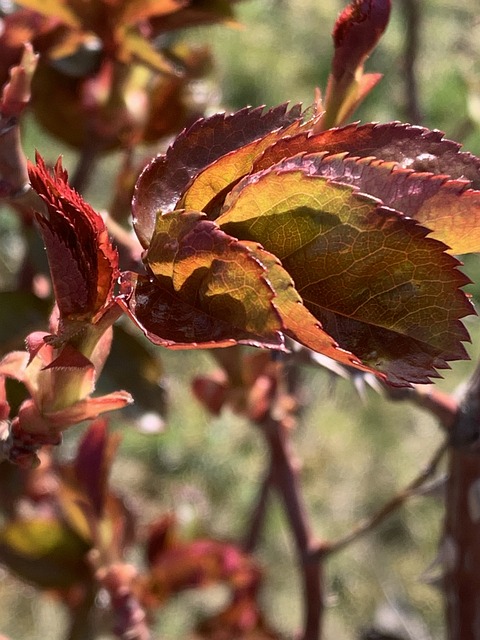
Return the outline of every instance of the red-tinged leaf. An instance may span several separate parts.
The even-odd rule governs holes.
[[[44,414],[46,420],[50,422],[51,426],[59,429],[63,429],[74,424],[87,420],[91,420],[96,418],[103,413],[120,409],[132,403],[134,398],[126,391],[118,391],[102,396],[93,398],[89,397],[61,410]]]
[[[317,154],[309,156],[297,156],[288,161],[288,167],[302,166],[307,169],[310,175],[322,175],[339,182],[356,186],[363,192],[381,199],[385,205],[394,208],[417,221],[431,230],[431,236],[449,246],[451,253],[458,254],[480,251],[480,191],[469,189],[469,181],[449,180],[446,176],[415,172],[397,168],[394,164],[370,158],[350,158],[342,154],[331,156]]]
[[[37,64],[38,58],[38,54],[34,53],[31,44],[27,43],[25,46],[23,55],[19,65],[12,68],[10,72],[10,81],[3,87],[2,94],[0,98],[0,113],[4,118],[18,117],[28,104],[30,100],[31,86],[31,80]]]
[[[371,368],[361,363],[359,358],[344,349],[338,347],[338,343],[327,333],[323,329],[317,318],[304,305],[302,300],[289,273],[283,268],[281,262],[273,255],[254,243],[245,242],[241,243],[249,247],[254,254],[267,270],[269,282],[275,292],[275,297],[272,303],[282,320],[284,333],[305,346],[337,361],[347,366],[354,367],[363,371],[374,372]]]
[[[352,0],[349,6],[345,8],[338,18],[333,33],[335,51],[332,63],[332,72],[329,76],[325,99],[325,112],[319,122],[314,126],[314,130],[323,130],[345,123],[370,90],[375,86],[381,77],[379,74],[363,75],[363,65],[380,38],[388,23],[391,6],[390,0]]]
[[[124,277],[125,301],[120,303],[126,312],[152,343],[172,349],[188,349],[228,347],[238,344],[285,350],[283,337],[280,333],[270,338],[260,335],[254,335],[244,330],[234,329],[228,321],[210,315],[191,302],[181,299],[170,287],[168,281],[162,282],[156,279],[125,273]]]
[[[449,176],[453,178],[471,180],[473,188],[480,188],[480,159],[467,152],[460,152],[461,147],[458,143],[445,139],[443,132],[395,122],[384,124],[375,124],[371,123],[363,125],[353,124],[340,128],[336,128],[314,135],[303,133],[281,140],[267,149],[254,165],[253,172],[265,169],[282,160],[300,153],[313,153],[326,151],[331,154],[346,152],[353,156],[367,157],[372,156],[385,161],[396,162],[399,167],[421,172],[427,172]]]
[[[54,369],[58,369],[62,370],[73,369],[86,370],[92,368],[92,362],[70,344],[66,344],[63,348],[58,356],[51,362],[43,368],[43,370]]]
[[[99,518],[103,516],[109,473],[119,442],[119,436],[109,436],[108,431],[107,420],[99,418],[92,422],[80,443],[74,463],[76,479],[85,492],[93,509],[95,516]]]
[[[162,554],[177,543],[176,521],[173,514],[166,514],[149,525],[148,535],[145,547],[145,559],[148,565],[152,566],[161,558]]]
[[[174,64],[141,34],[136,29],[121,25],[117,31],[117,38],[119,45],[116,55],[121,62],[126,64],[134,60],[136,60],[148,66],[157,72],[172,75],[181,75],[180,69]]]
[[[280,320],[271,303],[275,294],[266,278],[266,270],[250,249],[224,233],[213,222],[206,220],[203,213],[178,211],[159,216],[151,243],[144,260],[159,282],[171,282],[173,292],[186,302],[197,306],[200,311],[231,325],[232,329],[258,336],[265,336],[266,340],[277,342],[281,325]]]
[[[229,392],[229,385],[225,375],[222,371],[216,371],[211,374],[196,376],[192,382],[192,391],[197,400],[211,413],[216,416],[219,416],[227,400]]]
[[[216,223],[228,233],[244,239],[262,243],[266,250],[278,256],[285,270],[290,274],[305,305],[341,347],[354,353],[366,364],[385,373],[391,383],[425,382],[450,360],[467,357],[461,342],[469,338],[460,319],[474,311],[460,288],[469,280],[456,269],[458,261],[445,253],[443,244],[425,237],[429,231],[395,211],[379,206],[378,201],[356,192],[349,186],[333,183],[320,176],[308,176],[308,170],[292,169],[286,164],[244,179],[227,198],[224,211]]]
[[[155,562],[152,566],[145,588],[145,598],[149,599],[151,604],[160,604],[171,595],[188,588],[197,587],[203,587],[219,581],[225,582],[234,588],[238,586],[246,589],[253,588],[257,585],[259,578],[259,571],[252,559],[232,544],[206,539],[201,539],[186,543],[180,542],[165,548],[163,552],[155,555]]]
[[[129,303],[130,313],[149,335],[154,328],[158,343],[179,348],[184,346],[185,337],[179,342],[177,335],[189,336],[188,343],[195,342],[197,347],[231,346],[233,342],[278,348],[283,345],[282,333],[289,335],[305,345],[347,365],[369,370],[361,365],[357,357],[337,347],[335,341],[323,331],[318,321],[303,305],[290,276],[282,267],[278,260],[255,243],[242,243],[224,233],[202,213],[176,211],[158,217],[154,235],[144,260],[157,280],[151,282],[139,280]],[[189,324],[185,325],[179,314],[179,305],[186,310]],[[175,327],[167,320],[170,313],[175,320]],[[200,344],[198,328],[202,331]],[[173,339],[178,344],[165,342]]]
[[[175,12],[158,17],[154,16],[148,21],[153,30],[153,34],[158,35],[173,30],[202,25],[221,22],[232,24],[236,23],[232,6],[237,0],[202,0],[202,2],[188,2],[188,6]]]
[[[376,45],[387,26],[389,19],[391,7],[391,0],[353,0],[338,17],[332,34],[335,48],[334,58],[332,64],[332,73],[335,79],[339,80],[346,74],[353,78],[358,68],[362,66]]]
[[[287,128],[301,118],[301,109],[299,105],[293,107],[288,111],[285,104],[265,112],[263,107],[253,109],[245,108],[231,115],[218,114],[206,119],[200,119],[187,130],[180,134],[165,155],[158,156],[147,165],[137,182],[133,202],[133,219],[136,233],[143,246],[147,248],[154,231],[157,214],[169,212],[177,208],[177,204],[191,180],[203,169],[224,155],[263,137],[277,129]]]
[[[231,188],[243,177],[251,171],[255,160],[263,151],[280,139],[288,135],[293,135],[301,130],[304,126],[299,119],[287,127],[272,132],[259,139],[222,156],[217,160],[213,162],[197,175],[180,200],[178,208],[189,210],[206,211],[211,219],[215,214],[227,192]],[[212,205],[216,206],[212,216]]]
[[[331,127],[343,125],[347,122],[366,97],[380,81],[384,75],[377,73],[372,73],[368,74],[362,74],[357,78],[348,81],[344,90],[337,88],[334,78],[330,75],[325,100],[325,104],[326,110],[323,115],[311,129],[314,133],[330,129]]]
[[[49,218],[37,214],[37,220],[45,241],[56,299],[62,319],[91,319],[112,302],[118,264],[118,254],[111,244],[102,218],[68,185],[66,172],[63,170],[60,159],[56,164],[53,176],[49,173],[43,160],[37,156],[37,167],[30,165],[29,170],[32,186],[42,198],[47,206]]]
[[[134,23],[152,17],[162,17],[178,11],[190,4],[190,0],[158,0],[131,0],[124,5],[121,15],[121,20],[125,23]]]

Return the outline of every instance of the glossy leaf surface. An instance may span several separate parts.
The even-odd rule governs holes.
[[[379,198],[384,204],[397,210],[427,227],[431,230],[431,236],[449,245],[451,253],[460,254],[480,251],[480,191],[470,189],[470,182],[463,180],[449,180],[446,176],[400,169],[390,162],[386,162],[367,157],[362,159],[347,157],[343,154],[328,156],[323,153],[309,156],[299,155],[283,164],[285,168],[303,167],[311,175],[322,175],[336,181],[358,187],[360,191]]]
[[[290,276],[282,267],[278,259],[256,243],[240,242],[221,231],[214,222],[208,221],[202,213],[177,211],[158,217],[155,233],[145,259],[156,280],[137,282],[130,304],[131,312],[148,332],[157,335],[157,341],[175,337],[175,342],[179,342],[178,336],[183,335],[183,343],[198,343],[191,346],[226,346],[234,340],[246,344],[281,347],[283,343],[282,331],[307,346],[349,365],[361,365],[352,355],[336,348],[336,342],[321,329],[317,320],[303,305]],[[189,312],[188,323],[184,322],[178,311],[180,305]],[[158,289],[153,307],[149,309],[154,288]],[[144,319],[150,316],[158,322],[146,325]],[[167,297],[165,288],[171,286],[171,298]],[[145,294],[145,286],[150,287],[151,295]],[[223,342],[224,335],[229,336],[231,341]],[[167,313],[166,300],[171,302]],[[138,307],[145,300],[145,308]]]
[[[421,127],[394,122],[385,124],[377,124],[371,123],[363,125],[354,124],[328,130],[315,135],[306,132],[290,137],[286,137],[265,151],[252,168],[254,172],[267,168],[284,159],[300,153],[327,152],[332,154],[345,152],[353,156],[367,157],[372,156],[383,160],[397,163],[400,168],[449,176],[455,178],[470,180],[473,188],[480,188],[480,159],[472,154],[460,151],[461,145],[445,138],[442,132]]]
[[[134,205],[137,232],[147,251],[145,260],[151,275],[127,278],[125,307],[151,340],[170,347],[225,346],[234,342],[283,348],[284,335],[338,361],[386,375],[389,382],[400,385],[428,381],[451,360],[467,357],[462,342],[469,339],[461,319],[474,311],[461,287],[469,281],[458,269],[459,263],[446,252],[476,251],[479,246],[479,196],[473,188],[480,183],[480,160],[444,138],[442,133],[399,123],[355,125],[315,133],[318,116],[309,123],[284,121],[291,113],[282,106],[263,115],[260,110],[243,110],[232,116],[216,116],[199,122],[181,135],[164,156],[157,157],[145,170],[137,184]],[[269,133],[261,130],[267,116],[277,124]],[[180,205],[204,212],[179,210]]]
[[[207,119],[200,119],[186,131],[179,135],[165,155],[157,156],[144,170],[137,183],[133,203],[133,217],[136,233],[144,248],[148,246],[154,230],[157,213],[167,213],[177,208],[178,202],[191,181],[200,171],[226,154],[242,147],[269,134],[272,130],[287,128],[301,118],[301,111],[299,106],[294,107],[288,111],[285,104],[265,112],[262,107],[251,109],[243,109],[232,115],[217,114]]]
[[[356,193],[346,186],[334,184],[323,178],[308,175],[308,170],[289,169],[288,160],[284,165],[246,179],[235,188],[227,199],[224,212],[217,220],[218,225],[232,235],[259,242],[270,252],[279,257],[308,309],[320,320],[324,328],[340,344],[371,366],[387,373],[391,382],[398,383],[408,380],[419,382],[433,374],[432,366],[444,366],[443,360],[465,357],[460,341],[468,337],[459,319],[473,311],[459,287],[469,281],[455,269],[458,262],[445,254],[443,244],[425,238],[427,231],[394,211],[379,206],[377,201]],[[411,379],[415,368],[419,371],[415,380]],[[399,364],[400,354],[405,362]]]

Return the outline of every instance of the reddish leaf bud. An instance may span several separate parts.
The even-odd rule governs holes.
[[[338,80],[347,73],[353,75],[359,67],[362,67],[365,60],[371,53],[385,30],[390,16],[391,0],[353,0],[349,6],[344,9],[337,19],[333,32],[335,51],[334,59],[332,65],[333,76]]]
[[[106,227],[101,216],[92,209],[69,185],[67,181],[68,176],[59,159],[55,165],[53,177],[49,172],[42,158],[37,155],[37,166],[29,165],[29,172],[32,185],[47,205],[48,218],[37,214],[37,219],[45,242],[56,299],[62,319],[90,320],[107,307],[113,300],[113,288],[118,274],[118,254],[109,239]]]

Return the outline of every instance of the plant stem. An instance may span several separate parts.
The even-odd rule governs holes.
[[[270,452],[273,475],[273,482],[283,501],[288,520],[293,534],[303,579],[304,629],[301,640],[318,640],[321,636],[321,629],[323,614],[323,587],[321,558],[311,555],[312,543],[312,538],[305,507],[301,495],[296,469],[288,446],[286,430],[280,421],[270,416],[262,426]]]
[[[269,493],[272,485],[273,477],[273,470],[269,469],[265,476],[264,480],[262,481],[251,517],[247,533],[246,533],[242,547],[246,553],[252,553],[255,549],[260,536],[265,517]]]
[[[84,193],[89,184],[99,157],[100,147],[96,142],[91,142],[80,151],[80,153],[75,170],[70,180],[70,183],[73,188],[80,193]]]
[[[447,486],[445,524],[441,552],[444,568],[443,585],[445,593],[445,611],[448,640],[480,640],[480,573],[478,569],[480,565],[480,457],[478,448],[480,425],[480,367],[477,367],[459,409],[456,422],[453,426],[449,454],[449,478]]]
[[[326,542],[322,543],[317,549],[313,555],[317,557],[326,557],[343,549],[347,546],[375,528],[384,520],[399,508],[411,497],[417,493],[419,488],[434,474],[448,447],[448,442],[444,441],[435,451],[427,466],[423,469],[410,484],[394,496],[375,513],[355,526],[351,532],[340,538],[330,543]]]
[[[406,116],[410,123],[415,124],[422,122],[423,118],[421,111],[416,71],[416,62],[418,57],[420,41],[419,37],[421,16],[421,3],[416,0],[404,0],[401,4],[404,16],[406,27],[406,32],[404,52],[405,95],[405,106]]]
[[[82,601],[78,606],[70,608],[70,617],[71,623],[65,640],[94,640],[97,636],[97,629],[92,614],[92,610],[94,606],[97,590],[95,585],[91,584],[86,587],[86,592]]]

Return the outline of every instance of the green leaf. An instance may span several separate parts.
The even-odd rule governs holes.
[[[238,181],[252,170],[255,159],[266,149],[284,136],[296,134],[303,126],[299,120],[289,126],[272,132],[259,139],[222,156],[217,160],[213,162],[197,175],[185,192],[179,203],[179,208],[208,212],[210,218],[214,217],[226,194]],[[215,207],[212,213],[212,206]]]
[[[66,588],[88,577],[89,569],[84,559],[89,546],[69,528],[59,520],[36,517],[26,520],[16,520],[9,523],[0,531],[0,560],[13,571],[26,580],[44,588]]]
[[[177,211],[159,217],[151,244],[144,260],[154,275],[160,279],[170,279],[175,293],[186,301],[195,300],[202,310],[211,316],[219,318],[238,329],[254,334],[273,338],[281,327],[280,320],[270,304],[275,294],[265,276],[265,269],[249,248],[223,232],[212,222],[208,221],[202,213]]]
[[[227,153],[242,147],[269,134],[272,130],[286,128],[301,119],[301,108],[298,104],[287,111],[288,105],[285,104],[265,112],[263,108],[245,108],[231,115],[217,114],[207,119],[200,119],[187,130],[180,134],[165,155],[158,156],[147,165],[137,182],[133,202],[133,220],[136,233],[143,246],[147,248],[154,231],[157,214],[173,211],[191,180],[203,169]]]
[[[469,181],[450,180],[443,175],[435,175],[396,168],[392,163],[368,158],[349,158],[342,154],[327,156],[323,153],[313,155],[297,156],[286,163],[292,169],[296,166],[307,168],[310,175],[323,175],[333,180],[358,187],[363,192],[381,199],[384,204],[400,211],[430,229],[433,237],[449,246],[451,253],[458,254],[480,251],[480,192],[469,188]]]
[[[480,159],[467,152],[460,152],[461,147],[458,143],[445,139],[442,132],[396,122],[381,124],[370,123],[363,125],[354,124],[328,130],[315,135],[304,132],[281,140],[267,149],[254,165],[253,172],[268,168],[286,158],[302,153],[326,152],[333,154],[345,152],[352,156],[368,157],[372,156],[385,161],[395,162],[401,168],[470,180],[473,188],[480,188]]]
[[[335,341],[323,331],[318,321],[303,305],[290,276],[282,267],[278,259],[256,243],[240,242],[221,231],[214,222],[208,221],[203,213],[176,211],[159,217],[145,261],[155,278],[149,282],[138,281],[129,308],[138,323],[150,334],[157,334],[156,342],[168,346],[182,347],[185,343],[204,342],[194,346],[228,346],[239,343],[278,348],[283,346],[283,332],[305,345],[345,364],[366,370],[352,354],[337,348]],[[166,344],[166,340],[174,338],[172,344]],[[199,329],[208,332],[199,336]],[[179,316],[179,306],[185,310]],[[188,325],[183,320],[186,314],[188,319]],[[219,344],[222,339],[229,342]]]
[[[160,52],[156,50],[154,46],[134,28],[128,28],[122,25],[117,31],[118,40],[121,46],[118,52],[118,56],[122,62],[126,63],[130,62],[132,58],[136,59],[158,72],[170,75],[180,75],[180,70]]]
[[[232,326],[228,320],[213,316],[194,303],[179,297],[171,288],[168,279],[151,278],[124,273],[123,285],[125,293],[125,302],[120,302],[126,312],[152,343],[172,349],[190,349],[228,347],[237,344],[284,350],[284,339],[281,333],[272,336],[256,335]]]
[[[310,176],[308,166],[291,168],[287,161],[270,170],[245,178],[229,195],[217,224],[226,232],[242,239],[258,242],[281,260],[284,269],[290,274],[305,305],[342,347],[356,354],[366,364],[385,373],[391,383],[425,382],[450,360],[467,357],[461,341],[469,338],[460,319],[473,311],[469,301],[459,288],[469,281],[455,267],[460,263],[445,253],[442,243],[425,237],[428,231],[395,211],[380,206],[378,201],[356,192],[349,186],[334,183],[320,176]]]

